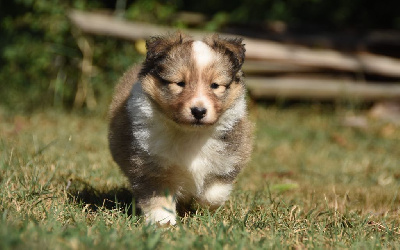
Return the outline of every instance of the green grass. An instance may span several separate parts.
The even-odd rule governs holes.
[[[369,126],[363,129],[340,126],[342,118],[348,114],[363,115],[364,112],[314,105],[283,108],[253,104],[251,110],[251,117],[257,123],[255,147],[251,163],[240,175],[230,201],[214,213],[200,208],[192,216],[183,218],[174,228],[160,228],[144,225],[142,216],[136,215],[127,181],[111,158],[107,146],[107,123],[105,117],[52,111],[27,115],[19,115],[0,108],[0,249],[83,249],[87,248],[106,249],[202,248],[209,249],[262,248],[266,249],[281,248],[400,248],[400,129],[394,125],[368,119]]]

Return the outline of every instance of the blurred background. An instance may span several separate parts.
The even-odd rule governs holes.
[[[15,0],[0,2],[0,105],[10,110],[27,112],[49,108],[105,113],[111,97],[113,87],[120,76],[132,64],[144,59],[146,38],[176,29],[182,29],[196,36],[208,31],[245,37],[247,56],[244,69],[247,76],[250,95],[254,100],[320,100],[337,101],[345,98],[368,103],[399,98],[400,58],[400,2],[392,2],[365,0],[344,1],[322,0],[268,0],[246,1],[231,0],[228,4],[221,0],[190,1],[174,0],[118,0],[114,1],[74,0]]]

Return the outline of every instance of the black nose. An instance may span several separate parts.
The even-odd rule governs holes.
[[[191,112],[194,117],[198,120],[202,119],[205,115],[207,111],[207,109],[202,107],[193,107],[192,109],[191,107]]]

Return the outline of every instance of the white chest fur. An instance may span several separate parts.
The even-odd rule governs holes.
[[[152,107],[150,102],[142,92],[140,84],[135,84],[128,102],[131,120],[134,128],[133,134],[137,144],[146,152],[151,156],[156,157],[161,160],[160,166],[165,168],[172,167],[177,168],[177,175],[183,172],[187,173],[181,177],[186,179],[181,183],[185,183],[186,187],[181,187],[186,189],[195,195],[200,194],[203,190],[204,181],[205,177],[211,174],[223,175],[232,171],[234,166],[237,161],[237,156],[225,151],[225,143],[218,138],[220,134],[230,130],[233,126],[245,113],[245,104],[244,99],[238,101],[237,105],[221,116],[219,122],[214,126],[207,128],[198,129],[192,128],[181,128],[171,121],[167,121],[165,117]],[[187,181],[188,175],[191,180]]]

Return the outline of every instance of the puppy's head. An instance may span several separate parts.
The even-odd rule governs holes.
[[[147,42],[147,56],[140,74],[140,78],[144,92],[148,95],[157,108],[171,120],[180,125],[211,125],[216,123],[221,115],[235,103],[244,92],[243,74],[241,68],[244,61],[245,49],[241,39],[223,39],[216,35],[206,38],[202,41],[195,41],[189,37],[177,33],[166,37],[154,37]]]

